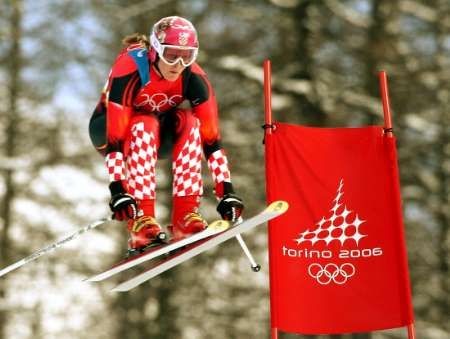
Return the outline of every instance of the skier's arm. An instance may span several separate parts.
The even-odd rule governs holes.
[[[224,219],[235,221],[238,219],[244,207],[241,199],[236,196],[231,181],[231,176],[226,155],[220,141],[219,124],[217,102],[212,87],[205,74],[195,63],[192,68],[192,71],[187,92],[187,96],[193,107],[193,112],[200,121],[200,132],[202,140],[204,153],[214,182],[216,198],[219,200],[218,211]]]
[[[107,86],[105,99],[106,115],[106,139],[107,141],[105,161],[109,176],[111,196],[110,206],[116,217],[119,220],[136,217],[136,202],[132,196],[127,194],[124,183],[126,178],[125,165],[124,144],[133,110],[132,107],[132,100],[139,87],[139,76],[133,61],[127,55],[123,54],[118,57],[111,71]]]

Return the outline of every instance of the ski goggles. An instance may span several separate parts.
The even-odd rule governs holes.
[[[198,48],[196,47],[165,45],[160,44],[156,37],[152,34],[151,38],[151,42],[152,46],[156,51],[158,55],[166,64],[170,65],[174,65],[180,62],[185,67],[192,65],[196,59],[198,52]]]
[[[198,48],[190,47],[179,47],[167,45],[162,45],[162,52],[160,53],[158,52],[159,57],[168,65],[174,65],[181,61],[182,65],[186,67],[190,66],[196,59],[198,51]]]

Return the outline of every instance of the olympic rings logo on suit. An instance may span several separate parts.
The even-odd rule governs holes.
[[[182,95],[176,94],[169,97],[164,93],[154,93],[153,95],[145,94],[141,95],[145,97],[145,100],[136,105],[137,107],[141,107],[147,105],[149,105],[152,111],[161,112],[161,108],[162,109],[167,105],[174,107],[178,104],[175,100],[175,99],[180,98],[182,98]]]
[[[333,263],[330,263],[323,266],[317,263],[314,263],[308,266],[308,274],[317,281],[320,285],[327,285],[332,282],[333,282],[339,285],[345,284],[351,276],[352,277],[355,273],[355,267],[349,263],[345,263],[339,266]]]

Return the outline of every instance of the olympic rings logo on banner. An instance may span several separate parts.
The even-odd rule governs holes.
[[[161,112],[161,108],[162,109],[167,105],[174,107],[178,104],[175,100],[175,99],[180,98],[182,98],[182,95],[180,95],[176,94],[170,97],[169,97],[164,93],[156,93],[151,96],[151,97],[147,94],[143,94],[144,97],[146,97],[145,100],[135,106],[139,107],[143,107],[141,106],[149,105],[152,111]]]
[[[349,263],[345,263],[340,266],[333,263],[326,264],[323,268],[319,263],[314,263],[308,266],[308,274],[317,281],[320,285],[327,285],[332,282],[333,282],[339,285],[345,284],[351,276],[352,277],[355,273],[355,267]]]

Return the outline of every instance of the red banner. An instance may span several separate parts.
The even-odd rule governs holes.
[[[270,284],[271,296],[271,326],[285,332],[309,334],[324,334],[362,332],[406,326],[413,322],[406,252],[403,231],[395,139],[384,136],[382,127],[348,128],[313,128],[277,123],[272,134],[266,136],[266,169],[268,201],[285,200],[291,205],[286,213],[270,222],[269,229]]]

